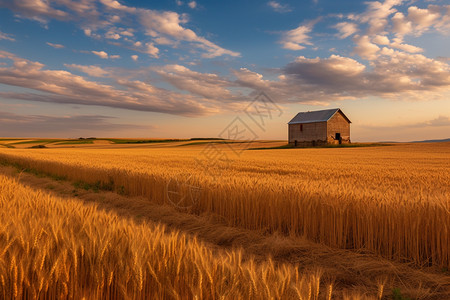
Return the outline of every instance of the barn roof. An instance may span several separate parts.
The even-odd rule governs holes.
[[[288,124],[298,124],[307,123],[322,122],[326,122],[338,112],[340,112],[346,120],[350,123],[352,123],[339,108],[335,108],[337,109],[332,109],[316,111],[301,112],[296,115]]]

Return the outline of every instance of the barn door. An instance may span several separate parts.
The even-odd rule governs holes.
[[[340,133],[336,133],[335,136],[335,140],[338,140],[340,145],[341,143],[342,145],[342,138]]]

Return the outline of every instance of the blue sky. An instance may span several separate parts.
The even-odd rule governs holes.
[[[264,91],[283,112],[268,119],[264,128],[255,127],[259,139],[287,139],[287,123],[297,112],[340,107],[352,121],[352,137],[354,141],[409,140],[448,138],[450,130],[450,6],[448,1],[411,1],[393,0],[379,1],[208,1],[20,0],[0,1],[0,136],[76,137],[80,136],[165,137],[181,138],[218,135],[237,115],[253,126],[244,111],[251,105],[257,92]]]

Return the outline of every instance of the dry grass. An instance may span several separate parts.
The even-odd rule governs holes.
[[[222,151],[233,160],[230,164],[223,161],[206,163],[210,168],[205,171],[195,159],[204,160],[202,147],[184,147],[169,149],[116,149],[112,150],[58,149],[37,150],[1,149],[0,157],[26,167],[61,176],[94,184],[98,182],[131,195],[142,195],[157,203],[168,203],[167,189],[175,190],[185,197],[179,198],[181,206],[188,206],[190,212],[198,214],[206,212],[220,216],[230,225],[251,229],[282,233],[295,236],[305,236],[310,240],[334,247],[349,249],[366,249],[390,259],[413,262],[418,265],[434,265],[449,269],[450,265],[450,242],[448,238],[450,226],[450,147],[448,143],[349,149],[307,149],[247,151],[238,157],[224,147]],[[200,191],[193,201],[190,197],[189,185],[200,187]],[[176,179],[183,184],[187,179],[188,185],[178,186]]]
[[[35,191],[1,175],[0,178],[0,298],[5,299],[117,299],[320,299],[331,299],[333,292],[332,284],[323,284],[320,270],[301,275],[295,266],[285,265],[275,266],[271,260],[257,264],[251,259],[244,262],[241,251],[213,251],[203,244],[178,232],[167,232],[164,226],[149,223],[137,224],[110,212],[101,211],[94,205],[86,205],[74,199],[61,199],[42,192]],[[358,293],[352,293],[348,299],[370,299]]]

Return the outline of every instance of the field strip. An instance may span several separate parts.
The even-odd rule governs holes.
[[[169,229],[177,230],[194,235],[213,249],[229,249],[242,248],[244,252],[244,257],[251,257],[261,262],[266,261],[269,256],[277,263],[290,263],[299,264],[302,270],[310,270],[318,267],[324,269],[324,278],[333,278],[336,283],[336,288],[359,288],[367,291],[372,294],[377,292],[377,282],[384,278],[388,278],[387,286],[400,289],[408,294],[429,299],[440,299],[450,294],[450,277],[436,268],[430,268],[419,270],[405,264],[388,261],[369,253],[356,253],[352,251],[335,249],[313,243],[301,238],[285,237],[277,235],[265,235],[261,232],[226,226],[223,222],[209,215],[197,216],[180,212],[169,206],[155,204],[141,197],[127,197],[109,192],[78,189],[69,181],[56,181],[48,177],[39,177],[22,171],[18,177],[17,168],[1,166],[0,173],[19,179],[20,183],[36,189],[41,189],[51,192],[57,196],[72,197],[88,203],[96,203],[101,210],[112,211],[122,217],[131,219],[136,222],[154,221],[167,225]]]

